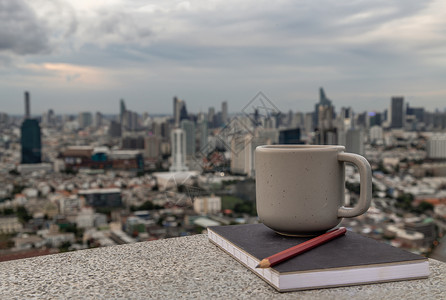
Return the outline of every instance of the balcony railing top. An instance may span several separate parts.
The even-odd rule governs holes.
[[[313,299],[420,299],[446,299],[446,264],[435,260],[430,260],[431,276],[427,279],[395,282],[357,286],[283,293],[279,293],[254,274],[209,242],[205,234],[185,237],[100,248],[43,256],[0,263],[0,299],[59,298],[82,299],[86,298],[161,299],[191,298],[254,299],[286,298]]]

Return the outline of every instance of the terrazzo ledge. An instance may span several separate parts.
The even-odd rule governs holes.
[[[85,250],[18,260],[0,263],[0,299],[98,299],[176,299],[180,298],[203,299],[356,299],[446,299],[446,264],[435,260],[429,259],[431,274],[428,279],[395,282],[347,287],[280,293],[208,241],[207,236],[202,234],[192,236]]]

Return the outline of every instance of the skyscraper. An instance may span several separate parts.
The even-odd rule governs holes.
[[[126,107],[125,104],[124,99],[121,99],[120,102],[120,123],[122,124],[124,116],[126,111]]]
[[[78,115],[78,120],[79,126],[82,130],[83,129],[93,124],[93,118],[91,112],[80,112]]]
[[[319,125],[319,114],[320,110],[319,107],[322,106],[328,107],[332,107],[332,102],[326,96],[323,88],[321,87],[319,91],[320,95],[320,97],[319,102],[315,104],[315,108],[313,121],[314,127],[318,127]],[[334,112],[334,108],[333,106],[333,110]]]
[[[183,129],[178,128],[171,131],[172,157],[172,164],[169,171],[176,172],[180,172],[189,170],[185,164],[186,154],[186,138],[185,133]]]
[[[405,119],[404,102],[404,97],[392,97],[391,102],[391,128],[396,129],[400,129],[404,128]]]
[[[223,125],[227,123],[228,119],[228,105],[226,101],[223,101],[222,104],[222,121]]]
[[[30,106],[29,93],[25,91],[25,119],[21,126],[21,152],[22,156],[21,163],[24,164],[34,164],[41,163],[41,133],[39,124],[37,120],[30,119]]]
[[[21,151],[22,155],[21,164],[32,164],[41,163],[41,136],[40,127],[38,121],[34,119],[27,119],[22,123],[21,130]]]
[[[215,111],[214,107],[209,107],[208,112],[208,120],[209,128],[214,128],[214,123]]]
[[[348,152],[355,153],[360,155],[364,155],[364,134],[362,129],[349,129],[346,133],[346,144],[345,144],[347,153]]]
[[[184,130],[186,138],[186,155],[188,158],[192,157],[195,153],[195,123],[189,120],[182,120],[181,123],[181,128]]]
[[[205,152],[205,154],[207,154],[206,149],[208,142],[208,124],[206,120],[202,120],[202,121],[198,123],[198,127],[200,139],[200,151]]]
[[[174,126],[177,127],[179,126],[181,119],[181,115],[183,110],[183,115],[184,113],[185,108],[183,109],[184,104],[182,100],[181,100],[176,97],[174,97],[173,100],[173,112]],[[187,115],[187,110],[186,113]]]
[[[29,119],[30,117],[30,105],[29,92],[27,91],[25,91],[25,119]]]

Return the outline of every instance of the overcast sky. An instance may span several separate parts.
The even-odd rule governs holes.
[[[173,95],[186,101],[189,112],[207,111],[210,105],[220,110],[221,101],[227,100],[230,112],[240,111],[260,90],[282,111],[311,111],[318,100],[320,87],[324,87],[326,93],[338,110],[343,106],[351,106],[355,111],[374,110],[380,111],[388,107],[392,96],[401,94],[413,106],[423,106],[430,110],[446,108],[446,1],[388,0],[355,1],[339,0],[296,0],[284,1],[243,0],[158,1],[138,0],[0,0],[0,112],[22,114],[24,110],[23,97],[25,89],[31,93],[31,113],[39,114],[51,108],[57,113],[76,113],[83,111],[119,113],[119,99],[124,98],[128,109],[139,112],[160,113],[171,113]]]

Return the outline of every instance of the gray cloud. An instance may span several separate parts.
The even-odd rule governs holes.
[[[16,0],[12,1],[8,0],[0,0],[0,51],[5,51],[21,55],[28,54],[36,54],[47,53],[50,51],[48,35],[45,28],[37,18],[33,10],[22,0]]]
[[[442,2],[406,0],[351,1],[347,0],[295,0],[275,2],[258,0],[185,1],[160,1],[138,0],[83,2],[71,1],[72,6],[64,0],[27,0],[31,10],[22,2],[0,0],[0,64],[8,65],[9,70],[1,74],[18,74],[26,71],[30,84],[36,83],[35,94],[45,98],[58,97],[50,94],[57,88],[48,83],[57,71],[45,69],[45,63],[96,68],[103,78],[108,76],[116,83],[92,96],[99,102],[111,101],[120,95],[138,110],[171,111],[170,102],[145,103],[147,98],[161,100],[169,99],[175,94],[186,99],[191,110],[206,109],[210,101],[214,101],[213,105],[219,105],[220,98],[235,99],[233,103],[247,101],[260,89],[274,98],[283,109],[312,109],[319,86],[323,85],[338,106],[358,103],[361,108],[387,105],[391,94],[424,95],[432,101],[444,98],[446,23],[441,15]],[[85,98],[85,110],[94,101],[89,98],[89,83],[84,75],[78,77],[74,71],[61,77],[65,84],[56,86],[73,102],[80,105],[76,98]],[[16,40],[11,40],[11,31],[2,29],[14,20],[21,20],[23,26],[32,26],[29,37],[23,28],[14,33]],[[11,54],[4,51],[26,55],[14,70]],[[24,43],[29,44],[39,36],[42,42],[41,46],[27,47],[18,47]],[[5,14],[6,8],[17,12],[15,18]],[[6,83],[0,83],[0,90],[9,88]],[[52,55],[37,55],[50,50]],[[114,106],[104,105],[104,111]]]

